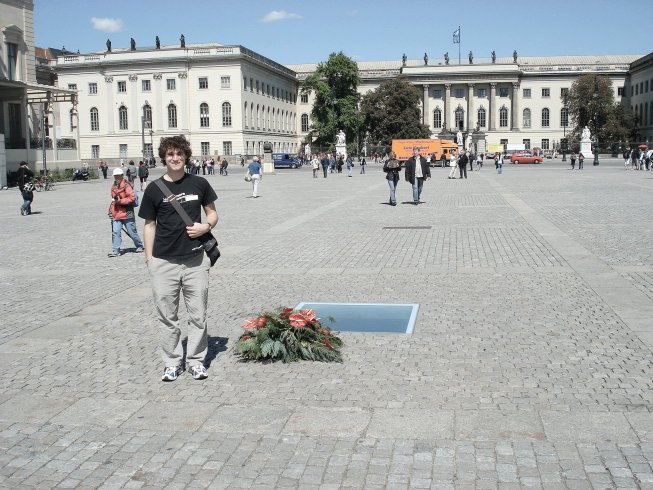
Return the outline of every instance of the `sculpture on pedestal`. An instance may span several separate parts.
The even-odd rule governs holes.
[[[404,53],[402,57],[402,66],[406,66],[407,57],[405,53]]]
[[[160,49],[160,40],[158,34],[155,39],[155,41],[156,49]]]
[[[428,65],[428,56],[426,52],[424,55],[424,62],[425,66]]]
[[[581,141],[584,142],[590,142],[591,140],[591,134],[590,130],[588,126],[585,126],[582,131],[581,136]]]
[[[107,39],[106,43],[107,51],[107,52],[111,52],[111,49],[112,45],[110,39]]]
[[[468,56],[469,62],[469,64],[473,64],[473,55],[472,51],[470,51]]]
[[[136,44],[134,38],[131,38],[130,41],[130,46],[132,51],[135,51],[136,49]]]
[[[344,131],[342,130],[341,130],[337,133],[336,138],[336,145],[345,145],[346,143],[346,136]]]
[[[494,64],[496,61],[496,54],[494,50],[493,50],[491,54],[492,63]]]
[[[447,51],[444,55],[445,64],[448,65],[449,63],[449,56]]]
[[[518,55],[516,50],[514,50],[513,55],[513,62],[516,63],[517,63],[517,61]]]
[[[181,48],[185,48],[185,37],[182,32],[180,39],[180,42]]]
[[[459,129],[456,135],[456,142],[458,146],[462,146],[463,144],[463,136],[461,131]]]

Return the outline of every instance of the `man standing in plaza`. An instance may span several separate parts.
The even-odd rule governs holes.
[[[413,201],[414,205],[419,205],[424,179],[431,179],[430,168],[425,158],[420,155],[420,151],[418,147],[413,147],[413,156],[406,161],[405,168],[405,180],[411,183],[413,191]]]
[[[469,158],[467,155],[465,150],[462,150],[462,152],[458,160],[459,171],[460,175],[460,179],[464,178],[467,179],[467,165],[469,162]]]
[[[327,170],[329,167],[330,163],[328,154],[322,154],[321,164],[323,171],[324,178],[327,178]]]
[[[164,194],[158,185],[147,185],[140,207],[139,216],[145,220],[144,232],[145,258],[152,284],[154,302],[159,323],[161,346],[161,354],[164,364],[163,381],[174,381],[187,367],[195,380],[205,379],[208,375],[204,362],[208,350],[207,313],[210,261],[204,252],[200,237],[211,231],[219,221],[214,202],[217,197],[212,187],[205,178],[185,173],[185,165],[192,154],[189,142],[182,136],[162,138],[158,153],[165,161],[167,173],[160,180],[168,191]],[[180,292],[183,296],[188,314],[188,335],[186,359],[184,363],[181,331],[179,327],[178,311]],[[178,201],[194,222],[192,226],[187,226],[173,205],[172,200]],[[202,223],[202,209],[206,216],[206,221]]]

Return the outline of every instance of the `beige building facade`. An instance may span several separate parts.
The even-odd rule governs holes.
[[[636,119],[637,123],[637,139],[642,142],[653,142],[653,52],[638,59],[631,63],[627,80],[626,81],[626,98],[625,105],[630,108]]]
[[[296,153],[299,149],[296,110],[298,83],[293,71],[244,47],[208,44],[127,50],[123,49],[89,54],[71,54],[58,58],[56,66],[59,86],[78,91],[79,143],[82,159],[103,159],[109,162],[132,159],[136,160],[154,155],[161,137],[183,134],[190,140],[195,156],[228,156],[263,154],[263,143],[270,142],[275,151]],[[63,137],[76,137],[72,118],[70,126],[62,130]],[[73,109],[71,105],[63,105],[62,115]]]
[[[69,122],[61,127],[62,138],[77,138],[81,159],[115,161],[152,156],[162,136],[184,134],[189,138],[196,156],[251,155],[263,153],[263,143],[271,143],[275,152],[301,153],[310,129],[313,94],[300,96],[300,83],[316,69],[317,64],[281,65],[242,46],[198,45],[153,47],[67,55],[58,58],[55,65],[59,87],[77,92],[78,106],[62,104],[61,115]],[[385,80],[401,76],[420,89],[422,121],[430,127],[432,137],[450,137],[458,131],[469,134],[474,150],[486,151],[490,145],[513,144],[553,151],[571,128],[563,95],[580,75],[602,75],[611,78],[616,101],[632,107],[642,117],[641,136],[650,141],[653,124],[653,80],[650,60],[640,55],[605,55],[601,56],[511,57],[479,59],[459,65],[436,59],[427,64],[423,60],[357,62],[362,82],[358,89],[361,95],[375,89]],[[630,84],[639,84],[631,94]]]

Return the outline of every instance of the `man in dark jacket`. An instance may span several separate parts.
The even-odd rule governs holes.
[[[321,165],[323,170],[324,178],[327,178],[327,170],[330,166],[330,162],[328,154],[323,154],[321,161]]]
[[[469,158],[465,150],[462,150],[461,154],[458,161],[459,170],[461,179],[463,178],[463,174],[465,179],[467,178],[467,165],[469,162]]]
[[[425,158],[421,156],[419,148],[415,147],[413,149],[413,157],[407,160],[405,167],[405,180],[411,183],[413,190],[413,197],[414,205],[419,205],[424,179],[431,179],[430,168]]]
[[[31,185],[31,181],[34,175],[32,171],[28,167],[27,161],[22,161],[17,174],[18,184],[23,200],[24,201],[20,209],[23,216],[31,214],[31,204],[33,200],[33,186]]]

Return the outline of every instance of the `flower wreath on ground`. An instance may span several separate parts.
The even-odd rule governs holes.
[[[342,362],[342,355],[340,349],[343,343],[341,339],[331,331],[329,327],[322,326],[313,309],[306,309],[295,312],[293,308],[281,308],[274,312],[265,312],[258,316],[249,319],[241,326],[245,331],[234,345],[235,352],[245,360],[280,360],[287,362],[302,360],[307,360],[331,362]]]

